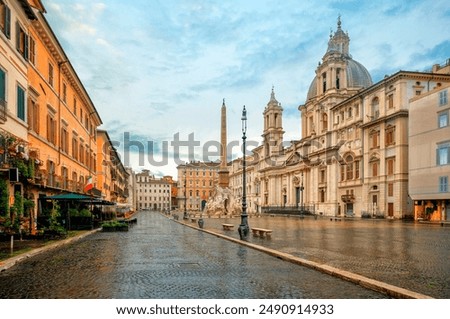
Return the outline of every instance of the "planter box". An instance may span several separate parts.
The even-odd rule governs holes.
[[[108,226],[106,227],[102,226],[102,231],[105,232],[111,232],[124,231],[128,231],[129,229],[128,225],[122,225],[120,226],[113,226],[115,227]]]

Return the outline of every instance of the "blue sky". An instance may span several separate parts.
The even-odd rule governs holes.
[[[419,71],[429,70],[436,63],[444,63],[450,56],[450,4],[447,0],[424,1],[297,1],[293,0],[223,1],[167,0],[95,1],[43,0],[47,12],[46,17],[90,95],[104,123],[101,128],[107,130],[117,145],[125,163],[137,171],[146,168],[158,175],[168,174],[176,176],[176,158],[182,161],[212,159],[217,158],[202,154],[203,147],[220,138],[220,108],[224,98],[227,106],[228,143],[241,141],[241,109],[245,104],[248,112],[248,140],[260,144],[263,124],[262,112],[269,100],[273,85],[277,99],[284,107],[283,122],[285,141],[301,139],[301,134],[299,105],[303,104],[317,65],[326,51],[330,30],[336,31],[337,16],[341,15],[342,27],[350,36],[350,55],[368,69],[374,82],[400,70]],[[129,147],[131,155],[124,154],[126,135],[132,143],[141,142],[153,160],[153,166],[146,155],[140,162],[137,153],[137,147]],[[179,155],[172,146],[176,133],[180,141],[187,141],[191,133],[199,145],[190,151],[185,147],[179,148]],[[232,147],[232,157],[242,155],[238,147]],[[168,145],[167,159],[163,159],[164,142]],[[149,153],[148,142],[152,142],[154,154]]]

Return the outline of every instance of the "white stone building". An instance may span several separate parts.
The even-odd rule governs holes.
[[[413,203],[408,194],[408,160],[409,156],[408,139],[409,101],[413,97],[427,92],[450,81],[450,74],[400,71],[374,84],[367,69],[350,55],[348,34],[342,31],[339,18],[336,32],[330,36],[327,49],[316,70],[304,104],[299,106],[302,137],[286,146],[283,140],[282,114],[283,110],[272,89],[271,97],[263,113],[264,128],[262,145],[253,150],[252,154],[247,154],[247,192],[248,212],[283,212],[304,210],[327,216],[381,217],[392,218],[408,218],[413,216]],[[230,186],[237,197],[242,193],[242,178],[241,159],[237,159],[230,164]]]
[[[143,170],[142,172],[135,175],[135,183],[136,187],[135,190],[136,204],[138,210],[144,210],[166,211],[170,210],[171,204],[171,183],[164,179],[157,178],[151,174],[149,170]]]

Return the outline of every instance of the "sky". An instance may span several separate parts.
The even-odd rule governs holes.
[[[195,0],[133,0],[127,1],[109,0],[43,0],[47,19],[93,102],[103,122],[101,129],[107,130],[122,158],[123,163],[138,172],[146,168],[158,176],[168,175],[177,176],[176,165],[193,160],[207,161],[219,159],[217,145],[220,140],[220,111],[224,98],[227,109],[227,129],[230,160],[242,156],[240,145],[242,138],[241,117],[244,104],[247,111],[247,150],[262,143],[263,111],[269,101],[272,88],[283,109],[284,141],[301,140],[301,116],[297,106],[304,104],[309,86],[315,75],[316,68],[326,51],[330,32],[336,31],[338,16],[341,16],[342,28],[350,36],[350,55],[368,69],[374,83],[400,70],[415,71],[430,71],[433,64],[444,64],[450,57],[450,2],[446,0],[423,1],[367,0],[302,1],[292,0],[203,1]]]

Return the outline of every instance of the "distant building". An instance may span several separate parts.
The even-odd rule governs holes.
[[[171,182],[165,179],[156,178],[155,176],[151,174],[149,170],[143,170],[142,172],[136,174],[136,187],[135,192],[137,207],[140,210],[144,209],[161,211],[165,211],[170,210],[171,204]]]
[[[410,100],[409,115],[409,148],[410,152],[409,161],[409,193],[414,203],[414,219],[439,220],[450,220],[450,189],[449,185],[450,169],[450,106],[449,99],[450,83],[439,83],[439,85],[433,85],[428,92],[415,96]],[[450,74],[450,59],[443,69],[436,65],[433,69],[434,73]]]
[[[177,166],[178,176],[178,208],[183,211],[185,208],[189,211],[203,211],[208,200],[212,196],[218,181],[218,174],[220,167],[220,162],[206,162],[194,161],[189,163]]]
[[[116,203],[117,209],[124,213],[132,209],[128,204],[129,190],[129,180],[128,182],[129,174],[120,160],[120,157],[116,149],[113,145],[107,132],[99,129],[97,132],[98,147],[97,152],[97,178],[95,182],[96,189],[100,191],[101,198]]]
[[[171,210],[174,210],[178,208],[178,198],[177,200],[178,194],[177,181],[173,180],[173,177],[171,176],[164,176],[163,179],[164,180],[170,183],[171,187],[171,197],[170,204]]]

